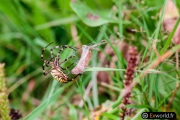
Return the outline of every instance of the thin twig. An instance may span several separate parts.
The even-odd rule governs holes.
[[[174,90],[170,100],[167,107],[167,110],[169,110],[170,106],[171,106],[177,92],[179,88],[179,81],[176,82],[176,86],[175,90]],[[178,51],[176,51],[176,67],[177,71],[179,68],[179,64]],[[178,74],[176,74],[176,78],[178,79]]]
[[[84,102],[82,98],[81,101],[79,103],[79,107],[83,107],[84,103],[87,99],[91,89],[92,89],[92,81],[91,79],[86,89],[83,97],[84,98]],[[83,117],[83,116],[82,112],[79,112],[79,119],[82,119]]]
[[[84,99],[84,101],[86,101],[88,97],[89,93],[92,88],[92,80],[91,80],[88,85],[86,89],[83,97]],[[84,103],[82,99],[81,100],[79,103],[79,107],[83,107]]]

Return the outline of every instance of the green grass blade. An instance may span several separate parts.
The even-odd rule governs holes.
[[[118,116],[116,116],[112,114],[108,113],[104,112],[106,113],[102,113],[101,116],[103,116],[111,120],[119,120],[121,118]]]
[[[62,93],[65,89],[66,88],[71,85],[69,83],[67,84],[61,88],[56,91],[51,97],[52,98],[48,99],[42,103],[35,109],[24,118],[24,120],[32,120],[36,118],[41,114],[42,114],[43,111],[56,100],[57,100],[60,95],[61,93],[62,95]]]
[[[170,45],[173,38],[175,32],[176,32],[178,25],[179,27],[180,18],[179,18],[176,23],[172,31],[169,35],[168,39],[167,39],[165,44],[161,51],[159,52],[162,54],[165,52]]]
[[[77,111],[73,105],[70,105],[69,116],[70,116],[70,120],[78,120],[78,115]]]

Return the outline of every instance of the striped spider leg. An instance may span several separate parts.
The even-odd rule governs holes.
[[[77,48],[72,46],[63,45],[65,46],[56,46],[52,48],[51,48],[50,52],[51,50],[51,56],[53,53],[53,49],[61,47],[58,52],[57,56],[58,62],[60,59],[60,54],[63,50],[64,52],[64,49],[69,48],[75,51],[79,48]],[[72,58],[76,58],[76,56],[74,55],[72,55],[70,56],[63,61],[59,63],[60,65],[64,63],[70,59]],[[68,68],[69,68],[75,63],[73,63],[68,66],[68,67],[64,68],[60,66],[62,70],[64,70],[68,71]],[[52,55],[51,57],[53,57]]]
[[[59,47],[59,50],[57,56],[58,60],[60,60],[60,53],[63,51],[65,51],[63,50],[69,48],[75,51],[79,48],[77,48],[72,46],[65,45],[61,45],[59,46],[54,46],[54,47],[50,49],[51,58],[54,59],[53,52],[54,49],[58,49]]]
[[[50,61],[46,60],[44,60],[44,52],[48,46],[52,44],[54,42],[50,43],[45,47],[43,49],[41,55],[41,59],[43,62],[45,66],[49,67],[49,65],[48,65],[51,60]]]
[[[77,64],[71,71],[72,74],[77,74],[75,75],[80,74],[82,74],[83,73],[85,69],[88,65],[91,59],[92,53],[92,49],[100,51],[98,50],[100,49],[94,47],[104,44],[105,44],[108,42],[104,40],[102,41],[101,42],[101,43],[89,46],[85,45],[82,46],[82,50],[81,57]]]
[[[74,55],[70,56],[63,61],[61,62],[59,62],[60,58],[60,52],[67,48],[71,48],[72,49],[73,47],[65,45],[63,46],[56,46],[52,48],[51,49],[51,58],[48,62],[48,60],[44,60],[43,57],[44,57],[44,53],[45,49],[51,44],[48,45],[44,48],[42,52],[41,59],[44,63],[42,67],[43,71],[43,73],[45,76],[50,73],[51,73],[51,74],[54,78],[60,82],[61,82],[65,83],[73,80],[77,78],[78,76],[77,74],[74,78],[70,79],[69,79],[68,75],[63,72],[63,70],[68,70],[66,69],[70,67],[74,64],[73,63],[71,64],[66,68],[61,67],[61,64],[64,63],[70,59],[75,58],[75,56]],[[54,57],[53,53],[53,49],[55,49],[56,48],[60,48],[60,51],[59,49],[57,57]],[[47,67],[51,67],[51,69],[46,72],[45,70],[45,66]],[[75,50],[74,48],[73,50]]]

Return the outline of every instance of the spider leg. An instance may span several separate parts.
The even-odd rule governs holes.
[[[45,76],[51,72],[52,68],[46,72],[45,70],[45,66],[48,67],[53,67],[51,66],[49,61],[44,60],[44,63],[42,67],[43,73],[44,77]]]
[[[58,64],[60,64],[65,63],[63,62],[69,61],[67,60],[77,57],[74,55],[72,55],[70,56],[63,61]]]
[[[44,60],[44,62],[46,65],[46,67],[50,67],[52,66],[49,64],[55,60],[56,59],[52,58],[48,61],[49,60]],[[49,66],[49,65],[50,65],[50,66]]]
[[[71,64],[65,68],[64,68],[60,66],[63,62],[64,63],[70,59],[77,57],[73,55],[71,56],[70,56],[63,61],[59,63],[59,67],[63,70],[66,70],[68,73],[69,75],[69,71],[68,68],[70,68],[74,63]]]
[[[77,78],[81,76],[83,74],[79,74],[77,75],[71,79],[68,80],[68,82],[72,81],[77,80]]]
[[[44,59],[44,52],[49,45],[53,43],[54,42],[50,43],[45,47],[43,49],[41,55],[41,59],[44,63],[45,60]]]
[[[75,63],[73,63],[68,66],[69,67],[64,68],[60,66],[61,70],[64,70],[62,71],[66,70],[68,75],[70,72],[68,69],[69,68]]]
[[[43,48],[41,55],[41,59],[44,63],[42,69],[43,67],[43,74],[46,75],[49,73],[46,73],[44,67],[47,66],[45,67],[50,67],[50,63],[52,59],[52,57],[50,61],[46,60],[44,60],[44,52],[49,45],[53,43],[53,42],[47,45],[47,46]]]
[[[70,73],[68,69],[69,68],[75,63],[73,63],[68,66],[69,67],[64,68],[60,66],[58,66],[62,69],[60,70],[65,70],[69,73],[66,74],[69,74]]]
[[[72,46],[64,45],[60,47],[62,48],[59,50],[57,56],[59,62],[60,58],[60,54],[64,49],[69,48],[75,51],[79,48],[77,48]]]
[[[51,62],[52,58],[50,61],[46,60],[42,61],[45,63],[43,65],[47,67],[51,67],[51,64],[52,60]]]
[[[51,69],[46,72],[45,69],[45,64],[47,67],[47,64],[45,62],[42,67],[43,73],[44,77],[45,76],[50,73],[52,69]],[[49,66],[48,65],[48,67],[49,67]]]

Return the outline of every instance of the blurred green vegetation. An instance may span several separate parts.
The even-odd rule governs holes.
[[[148,64],[157,59],[156,55],[150,49],[154,40],[159,40],[156,44],[156,48],[159,53],[162,49],[166,42],[167,38],[163,37],[166,35],[161,28],[162,24],[161,17],[159,17],[160,12],[165,6],[167,2],[166,0],[120,0],[83,0],[85,1],[74,0],[1,0],[0,7],[0,62],[4,62],[6,65],[5,67],[7,80],[7,84],[9,92],[10,107],[20,110],[24,118],[30,120],[37,118],[45,120],[57,120],[61,119],[66,120],[78,120],[79,116],[78,112],[82,112],[83,116],[89,118],[92,109],[100,105],[109,100],[113,105],[118,98],[120,91],[123,87],[124,71],[115,71],[114,75],[110,72],[108,72],[111,77],[113,84],[106,88],[104,88],[105,92],[101,95],[100,91],[100,87],[97,83],[95,68],[89,72],[85,72],[77,82],[72,82],[65,84],[58,83],[56,80],[53,80],[51,75],[45,76],[42,75],[42,62],[40,58],[42,49],[49,43],[54,42],[51,46],[60,45],[70,45],[77,46],[78,43],[85,44],[97,43],[104,39],[106,39],[113,49],[118,59],[116,66],[119,69],[126,69],[126,61],[120,52],[117,46],[111,44],[110,36],[112,36],[116,39],[124,40],[129,44],[137,47],[143,58],[149,58]],[[177,67],[173,56],[167,60],[162,62],[157,69],[162,72],[168,73],[168,75],[160,74],[149,74],[144,78],[140,82],[134,90],[132,98],[136,105],[131,107],[136,109],[137,114],[144,111],[166,111],[165,109],[171,96],[172,92],[175,88],[176,81],[180,81],[176,77],[177,73],[180,76],[179,70],[173,70]],[[84,102],[83,108],[73,104],[76,99],[82,99],[85,94],[86,87],[91,80],[93,85],[91,93]],[[177,116],[180,116],[180,91],[177,92],[170,110],[176,112]],[[110,119],[119,117],[119,108],[115,107],[111,112],[103,114],[104,118]],[[94,57],[92,63],[92,67],[97,67],[99,61],[97,57]],[[180,0],[174,0],[178,8],[180,8]],[[168,49],[172,48],[174,44],[168,43],[166,45]],[[137,31],[133,34],[127,30],[133,29]],[[147,63],[142,63],[139,68],[143,68]],[[74,30],[77,34],[78,38],[74,38]],[[67,56],[68,52],[65,52],[62,57]],[[46,51],[45,56],[48,57],[48,51]],[[103,46],[100,51],[104,52]],[[112,87],[114,91],[107,88]],[[107,58],[112,59],[107,54]],[[143,105],[145,106],[138,107],[138,105]],[[138,119],[141,114],[139,116],[135,118]],[[139,72],[135,75],[138,76]]]

